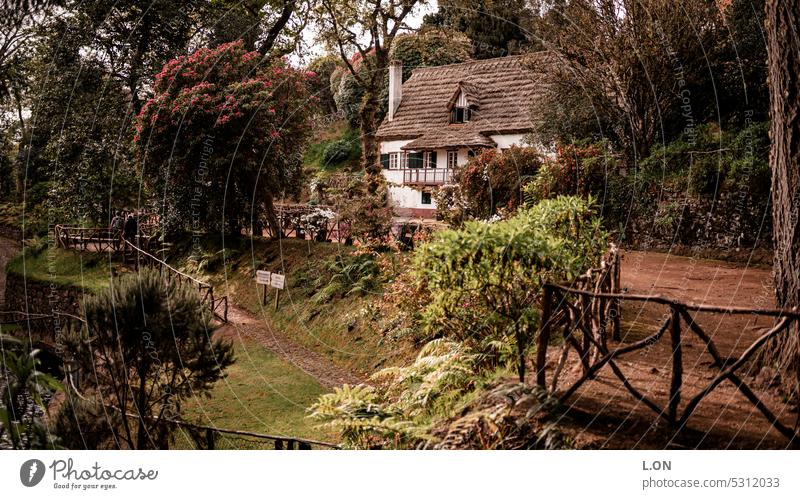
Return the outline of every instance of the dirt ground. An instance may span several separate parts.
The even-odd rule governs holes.
[[[281,356],[306,373],[313,377],[322,385],[328,388],[332,388],[346,384],[354,385],[364,382],[359,377],[339,367],[327,358],[300,345],[281,332],[269,326],[268,322],[238,307],[231,305],[228,312],[229,322],[217,330],[215,334],[227,338],[236,338],[239,334],[255,340],[268,349]]]
[[[634,398],[606,365],[597,378],[586,383],[567,401],[568,415],[574,423],[576,441],[581,448],[740,448],[744,449],[785,448],[790,445],[747,400],[731,382],[725,381],[701,402],[681,434],[676,435],[657,419],[655,413]],[[625,293],[664,295],[687,302],[760,308],[774,308],[770,269],[739,266],[720,261],[700,260],[661,253],[628,252],[623,256],[621,282]],[[668,398],[671,370],[671,348],[669,338],[666,334],[654,345],[618,358],[617,364],[634,387],[664,408]],[[695,320],[713,340],[723,357],[737,357],[773,323],[766,317],[756,320],[748,317],[693,313]],[[680,409],[718,373],[701,340],[688,331],[684,323],[682,336],[684,373],[682,401]],[[622,345],[637,341],[655,332],[670,309],[662,305],[622,302]],[[764,388],[763,380],[755,381],[746,366],[737,372],[787,427],[793,428],[797,419],[796,407],[786,403],[775,393]],[[559,389],[565,389],[582,375],[576,355],[572,355],[559,381]],[[548,353],[548,366],[555,366],[561,349],[552,347]]]

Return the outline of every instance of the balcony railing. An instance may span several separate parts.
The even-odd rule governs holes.
[[[438,185],[448,183],[451,177],[452,169],[446,168],[409,168],[403,170],[403,184],[430,185]]]

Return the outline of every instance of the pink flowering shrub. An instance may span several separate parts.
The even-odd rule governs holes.
[[[258,52],[246,52],[240,40],[213,48],[202,48],[191,54],[169,61],[156,76],[153,87],[154,95],[143,107],[135,121],[135,140],[138,146],[144,177],[164,200],[163,218],[168,226],[180,230],[223,230],[235,232],[260,217],[274,197],[295,191],[300,185],[301,153],[309,134],[308,121],[316,102],[307,92],[308,73],[295,69],[282,59],[264,60]]]

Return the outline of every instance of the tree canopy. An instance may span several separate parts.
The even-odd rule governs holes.
[[[280,59],[264,64],[258,52],[246,50],[240,40],[213,49],[203,48],[168,62],[157,75],[154,84],[154,96],[143,107],[136,119],[135,141],[140,155],[142,176],[148,180],[161,200],[161,215],[167,228],[223,230],[235,233],[265,209],[272,224],[276,223],[270,215],[274,197],[296,190],[301,171],[301,151],[311,129],[307,123],[317,99],[308,94],[306,82],[313,75],[294,69]]]

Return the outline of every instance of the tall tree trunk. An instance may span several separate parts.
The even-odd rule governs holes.
[[[766,8],[766,26],[768,38],[768,80],[770,91],[771,140],[770,162],[772,169],[772,192],[775,292],[778,305],[786,308],[800,306],[800,173],[798,169],[800,157],[800,41],[796,30],[800,23],[800,0],[768,0]],[[800,342],[796,325],[789,334],[783,335],[780,343],[772,348],[771,363],[785,374],[800,372],[798,357]]]
[[[367,189],[370,194],[374,194],[377,190],[378,184],[375,180],[375,176],[380,175],[380,171],[378,145],[376,138],[376,134],[378,126],[377,119],[378,110],[380,103],[378,97],[378,90],[374,84],[372,88],[366,89],[366,94],[360,112],[360,125],[362,152],[362,166],[367,176]]]

